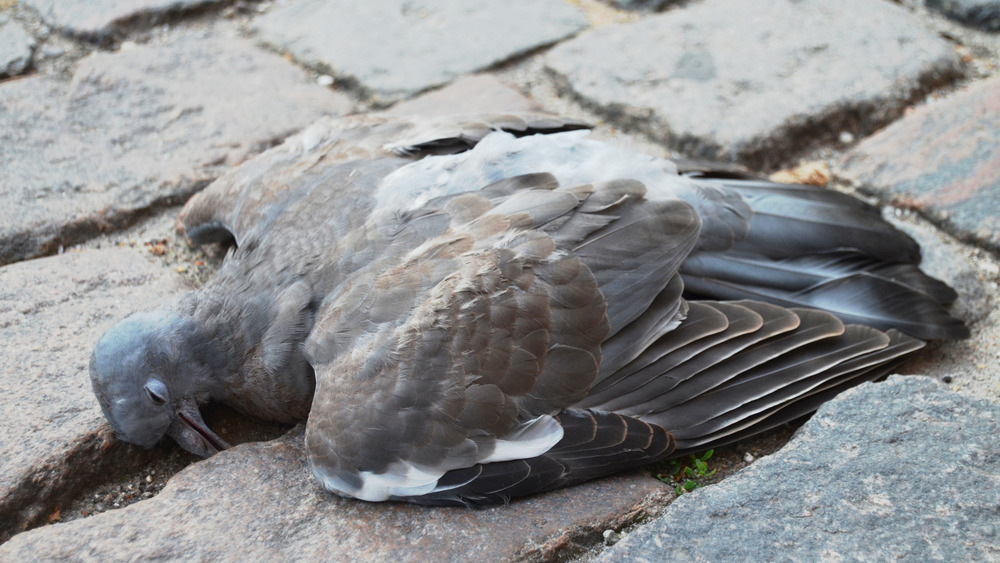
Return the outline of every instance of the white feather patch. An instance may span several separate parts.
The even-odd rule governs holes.
[[[390,465],[388,472],[378,474],[368,471],[362,471],[357,474],[362,484],[360,488],[354,486],[337,474],[329,473],[323,467],[313,466],[314,475],[326,490],[341,495],[371,502],[385,501],[395,497],[411,497],[454,488],[465,483],[460,483],[447,487],[438,487],[438,480],[447,472],[443,469],[419,467],[403,460]],[[489,463],[536,457],[551,449],[563,436],[563,429],[553,417],[544,415],[523,423],[502,439],[497,441],[493,453],[477,462]]]
[[[398,462],[389,467],[389,471],[379,474],[367,471],[357,473],[362,482],[361,488],[356,488],[337,475],[327,474],[323,468],[314,467],[314,474],[327,490],[334,493],[367,501],[374,502],[386,501],[393,497],[419,496],[432,492],[436,489],[438,479],[443,475],[443,471],[427,471],[405,462]]]
[[[489,463],[536,457],[546,452],[563,438],[563,428],[552,416],[544,415],[526,422],[515,429],[502,439],[497,441],[493,452],[485,458],[479,460],[480,463]]]
[[[430,156],[401,167],[384,178],[376,191],[376,210],[391,212],[416,208],[439,196],[479,189],[500,179],[522,174],[541,172],[551,172],[564,187],[624,178],[632,178],[643,182],[651,192],[646,195],[651,199],[676,199],[673,190],[683,190],[691,181],[677,177],[676,165],[671,161],[588,138],[589,132],[581,130],[541,135],[532,135],[519,138],[505,132],[493,132],[484,137],[472,150],[453,155]]]

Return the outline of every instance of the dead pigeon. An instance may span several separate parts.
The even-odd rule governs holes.
[[[882,220],[877,210],[842,193],[809,186],[773,184],[727,168],[659,159],[594,139],[578,122],[538,114],[424,119],[368,115],[323,121],[228,173],[188,202],[179,221],[191,241],[234,243],[215,279],[168,307],[134,314],[109,330],[96,345],[90,365],[93,388],[105,415],[121,439],[148,448],[168,434],[187,450],[206,457],[228,446],[201,421],[199,404],[220,400],[253,417],[284,422],[307,420],[306,447],[315,476],[328,491],[369,501],[402,500],[428,504],[489,505],[745,438],[808,413],[848,387],[884,376],[927,339],[965,338],[968,329],[944,310],[956,293],[919,271],[919,246]]]

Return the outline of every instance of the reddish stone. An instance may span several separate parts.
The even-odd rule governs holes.
[[[961,238],[1000,250],[1000,77],[970,87],[943,100],[927,104],[863,142],[843,157],[841,164],[844,174],[857,181],[860,188],[900,206],[916,209]]]

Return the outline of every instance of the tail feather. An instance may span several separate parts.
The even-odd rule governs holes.
[[[774,260],[751,254],[732,251],[728,252],[703,252],[688,258],[683,266],[687,278],[725,280],[734,285],[770,289],[774,291],[792,293],[806,290],[832,280],[864,274],[898,285],[910,290],[926,295],[942,306],[949,306],[957,297],[956,292],[946,284],[923,273],[915,264],[903,263],[886,263],[857,253],[841,251],[823,255],[813,255]]]
[[[884,330],[896,328],[920,339],[958,339],[968,337],[969,331],[962,321],[951,316],[942,305],[926,294],[911,290],[892,281],[862,273],[830,280],[801,291],[789,291],[773,287],[748,285],[728,280],[685,276],[685,286],[688,291],[701,295],[709,295],[729,299],[757,299],[788,307],[799,306],[813,307],[832,312],[846,322],[863,324]]]
[[[878,209],[848,195],[812,186],[777,184],[758,180],[706,175],[695,180],[703,184],[739,195],[752,211],[746,236],[733,242],[730,248],[708,250],[699,245],[680,267],[688,297],[762,300],[788,307],[813,307],[832,311],[846,322],[864,324],[885,330],[895,327],[920,339],[954,339],[968,337],[968,329],[945,310],[956,299],[955,291],[919,270],[920,252],[917,242],[882,219]]]

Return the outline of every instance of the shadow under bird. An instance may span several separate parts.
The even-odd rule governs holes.
[[[836,191],[762,181],[724,167],[656,158],[591,138],[582,123],[543,115],[526,114],[427,119],[373,115],[326,119],[229,172],[187,203],[179,220],[192,243],[234,243],[218,273],[205,286],[156,311],[136,313],[110,329],[95,346],[90,366],[94,391],[111,426],[123,440],[149,448],[168,435],[188,451],[206,457],[228,446],[202,422],[198,405],[217,400],[257,418],[291,423],[306,420],[306,451],[315,476],[328,491],[369,501],[401,500],[429,504],[489,504],[564,486],[744,438],[802,416],[849,387],[885,376],[927,339],[964,338],[968,329],[944,309],[957,297],[952,289],[919,271],[919,246],[883,220],[877,209]]]

